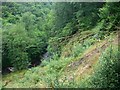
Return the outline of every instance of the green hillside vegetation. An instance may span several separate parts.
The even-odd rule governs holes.
[[[3,3],[2,6],[3,11],[2,12],[2,17],[1,19],[3,23],[2,32],[3,35],[2,40],[3,40],[2,45],[2,71],[3,76],[2,81],[2,88],[120,88],[119,83],[120,85],[120,65],[119,56],[120,52],[119,50],[120,44],[119,46],[120,14],[120,7],[118,2],[114,3],[106,2],[90,2],[92,3],[86,2],[85,3],[79,2],[69,2],[53,3],[48,2],[44,3]],[[15,70],[11,71],[7,68],[11,67]]]

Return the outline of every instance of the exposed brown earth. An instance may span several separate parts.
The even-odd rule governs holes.
[[[102,53],[110,44],[110,43],[114,44],[118,44],[118,37],[113,40],[109,42],[108,40],[103,41],[102,44],[101,44],[98,46],[97,46],[90,51],[86,53],[84,53],[86,54],[82,56],[84,57],[82,57],[78,60],[71,63],[67,66],[65,70],[66,72],[65,78],[66,76],[69,80],[70,77],[73,77],[78,78],[76,77],[82,78],[86,75],[90,74],[91,73],[92,73],[94,65],[98,62],[99,58],[99,57]]]

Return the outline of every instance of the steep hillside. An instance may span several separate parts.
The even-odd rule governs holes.
[[[96,34],[92,31],[84,31],[86,32],[79,33],[79,32],[75,34],[74,35],[73,37],[69,38],[68,42],[62,49],[61,57],[59,59],[57,56],[53,56],[55,57],[49,61],[44,60],[41,66],[35,67],[28,70],[18,71],[20,72],[14,72],[8,75],[3,76],[3,87],[11,87],[9,88],[16,87],[26,87],[24,88],[33,87],[40,87],[38,88],[44,87],[42,88],[49,87],[53,88],[58,87],[74,87],[79,83],[80,83],[87,78],[93,75],[93,73],[97,64],[99,64],[100,57],[102,56],[103,52],[105,52],[106,48],[112,45],[115,47],[118,46],[118,40],[117,33],[113,33],[108,36],[104,37],[106,38],[102,40],[98,40],[94,38],[93,38]],[[75,53],[76,51],[76,55]],[[83,47],[84,46],[86,47]]]
[[[120,52],[118,49],[119,46],[118,41],[118,32],[120,29],[120,3],[118,2],[114,3],[110,2],[75,2],[62,2],[61,3],[57,2],[56,3],[52,2],[26,2],[22,3],[18,2],[2,2],[2,16],[0,19],[2,22],[2,50],[0,50],[2,53],[2,72],[3,80],[2,87],[5,88],[48,88],[46,87],[55,88],[91,88],[120,88],[120,65],[119,56]]]

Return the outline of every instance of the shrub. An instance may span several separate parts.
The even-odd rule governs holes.
[[[76,57],[81,54],[84,50],[86,48],[82,47],[84,46],[80,44],[76,44],[75,46],[74,44],[73,51],[73,56]]]
[[[73,27],[72,23],[70,23],[66,24],[66,25],[63,29],[61,35],[63,36],[67,36],[72,34],[72,29],[73,29],[72,25]]]
[[[2,52],[3,58],[2,57],[3,64],[3,68],[9,66],[13,66],[17,69],[22,69],[27,67],[29,62],[29,60],[28,56],[26,52],[26,47],[28,44],[28,39],[27,34],[24,28],[25,27],[21,25],[23,24],[16,24],[18,25],[14,25],[10,28],[8,29],[10,30],[5,30],[3,33],[3,44],[2,42],[3,46],[3,54]]]
[[[48,42],[48,46],[47,49],[48,53],[53,54],[51,55],[56,54],[60,55],[61,47],[59,44],[60,42],[59,43],[59,38],[57,37],[52,37],[54,38],[50,38]]]
[[[2,57],[3,65],[2,63],[3,68],[5,68],[9,66],[14,66],[14,68],[19,70],[27,68],[29,66],[29,62],[30,63],[34,62],[33,63],[37,61],[37,62],[41,62],[39,60],[42,55],[45,51],[46,42],[45,44],[40,38],[39,40],[39,36],[42,37],[38,34],[41,33],[37,30],[36,29],[32,31],[28,31],[26,30],[24,25],[22,23],[18,23],[14,25],[13,24],[10,28],[6,28],[3,32],[3,44],[2,42],[3,48],[2,47],[3,51],[3,54],[2,52],[3,59]],[[30,37],[29,34],[29,33],[31,33]]]
[[[91,87],[98,88],[120,88],[119,83],[120,85],[120,63],[118,57],[118,56],[120,53],[120,52],[119,52],[117,47],[109,47],[102,55],[99,60],[98,66],[96,68],[93,75],[90,77],[90,79],[89,83]]]

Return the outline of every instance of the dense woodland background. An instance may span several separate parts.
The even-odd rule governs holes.
[[[120,29],[120,3],[118,2],[111,3],[109,2],[76,2],[67,2],[55,3],[49,2],[43,3],[45,2],[39,3],[41,2],[29,3],[21,3],[3,2],[2,5],[2,16],[1,20],[3,25],[2,30],[2,63],[2,69],[4,73],[8,67],[13,67],[15,71],[23,70],[27,69],[31,66],[32,67],[40,65],[42,66],[42,67],[46,65],[41,62],[46,61],[50,64],[52,60],[57,60],[62,54],[62,50],[64,46],[68,43],[68,38],[72,37],[78,33],[89,31],[90,32],[94,31],[94,36],[81,46],[81,48],[77,48],[75,52],[73,54],[74,57],[77,57],[79,52],[80,53],[95,43],[94,39],[98,40],[102,40],[106,37],[104,36],[109,36],[111,33],[116,32]],[[119,81],[117,81],[119,76],[118,71],[117,73],[118,77],[114,76],[115,80],[115,84],[107,84],[113,81],[103,83],[99,84],[104,82],[98,79],[98,80],[94,78],[94,80],[99,81],[101,81],[100,82],[92,84],[92,86],[97,87],[119,87]],[[115,55],[117,55],[116,53],[119,51],[115,51]],[[115,68],[110,71],[117,69]],[[103,69],[104,73],[105,75],[105,71]],[[55,62],[53,66],[54,66],[56,63]],[[57,65],[59,66],[60,62]],[[98,75],[96,74],[96,76],[100,76]],[[113,74],[109,77],[113,76]],[[103,80],[105,80],[104,77]]]

